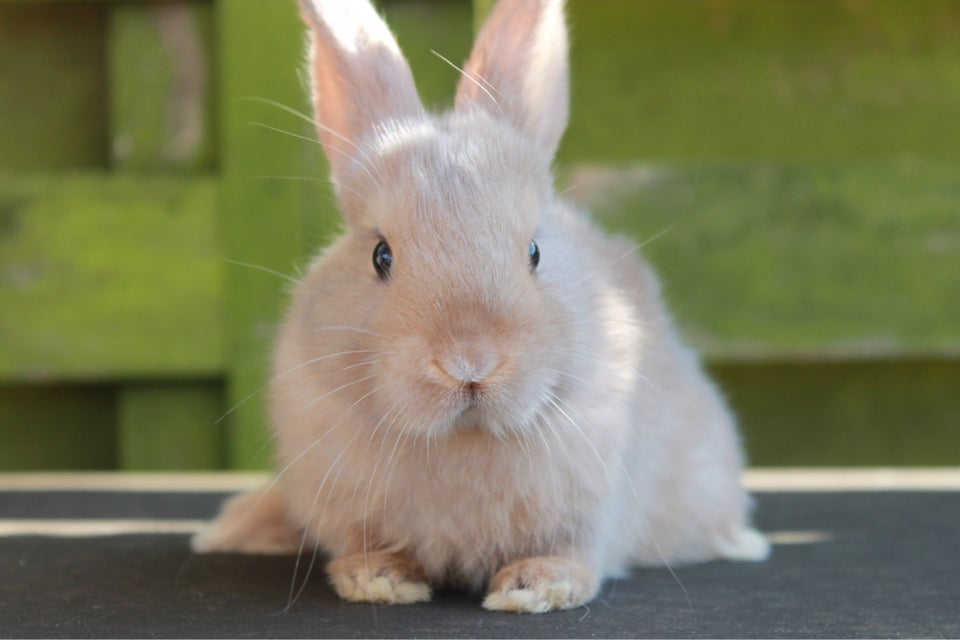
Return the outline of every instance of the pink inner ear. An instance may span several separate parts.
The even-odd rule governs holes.
[[[511,94],[519,93],[524,83],[524,76],[529,65],[531,44],[539,16],[538,12],[520,12],[516,6],[510,6],[508,2],[503,9],[494,12],[479,35],[472,54],[464,70],[485,85],[497,88],[500,94],[512,98]],[[486,95],[475,82],[462,83],[458,96],[476,100]]]
[[[416,117],[423,111],[409,67],[389,30],[367,0],[301,0],[305,20],[311,28],[311,71],[314,105],[318,123],[319,136],[328,157],[335,179],[343,177],[361,140],[377,126],[389,120]]]
[[[552,156],[566,126],[569,106],[568,47],[562,0],[500,0],[478,37],[465,68],[467,77],[460,80],[457,95],[457,108],[464,109],[471,105],[479,105],[492,113],[503,114],[534,139]]]

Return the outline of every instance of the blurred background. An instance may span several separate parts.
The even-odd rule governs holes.
[[[699,347],[740,417],[751,462],[762,466],[955,465],[960,463],[960,3],[950,0],[571,0],[573,118],[557,162],[558,186],[611,229],[634,236],[660,272],[669,303],[690,342]],[[289,110],[310,111],[300,76],[305,40],[293,0],[88,1],[0,0],[0,470],[265,468],[271,462],[262,395],[270,344],[292,277],[338,229],[324,162],[311,126]],[[458,74],[430,51],[460,63],[468,53],[475,22],[492,3],[481,0],[384,0],[379,3],[396,33],[428,106],[449,105]]]

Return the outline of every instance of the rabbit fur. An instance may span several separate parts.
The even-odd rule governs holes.
[[[425,112],[393,35],[367,0],[300,0],[310,35],[309,64],[319,138],[327,154],[346,230],[314,263],[295,290],[275,348],[270,408],[279,473],[267,489],[231,499],[215,522],[193,539],[197,552],[295,553],[320,547],[331,559],[327,571],[337,593],[347,600],[398,603],[429,600],[432,586],[449,584],[486,590],[485,608],[530,612],[577,607],[593,599],[604,577],[619,576],[630,566],[657,566],[715,559],[758,560],[767,556],[768,544],[749,524],[750,499],[740,483],[743,459],[734,423],[720,395],[672,327],[654,275],[628,240],[608,236],[555,194],[550,168],[568,116],[568,48],[562,0],[501,0],[486,23],[462,72],[454,110],[438,116]],[[370,259],[384,242],[391,260],[383,274]]]

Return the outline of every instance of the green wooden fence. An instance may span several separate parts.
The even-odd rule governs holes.
[[[727,0],[568,0],[573,40],[573,114],[558,162],[558,181],[569,197],[590,207],[605,226],[635,235],[662,274],[670,304],[691,341],[702,348],[743,421],[752,460],[758,464],[958,464],[960,447],[960,6],[955,1]],[[312,127],[286,109],[309,110],[299,76],[304,38],[293,0],[99,1],[1,0],[0,5],[0,469],[183,469],[263,467],[270,461],[262,394],[267,356],[290,276],[336,231],[337,221]],[[456,61],[466,57],[475,22],[492,3],[463,0],[383,0],[383,9],[412,65],[427,105],[447,105],[458,76],[430,50]]]

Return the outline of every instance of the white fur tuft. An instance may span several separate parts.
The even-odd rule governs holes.
[[[544,613],[550,611],[571,608],[570,601],[573,586],[567,581],[562,581],[549,586],[544,593],[538,593],[531,589],[516,589],[504,592],[494,592],[487,595],[483,602],[483,607],[488,610],[495,611],[505,611],[521,613]]]
[[[431,601],[431,590],[425,583],[404,581],[398,582],[391,581],[387,576],[377,576],[366,580],[362,580],[352,576],[337,576],[332,577],[333,587],[343,599],[354,602],[371,602],[385,604],[408,604]]]
[[[347,55],[355,55],[365,49],[383,47],[399,57],[400,50],[391,32],[372,6],[365,0],[303,0],[302,4],[314,22],[321,21],[326,24],[330,34]]]
[[[763,534],[753,528],[745,528],[738,531],[732,540],[725,540],[718,546],[718,552],[721,558],[736,561],[762,561],[768,559],[770,552],[770,543]]]

